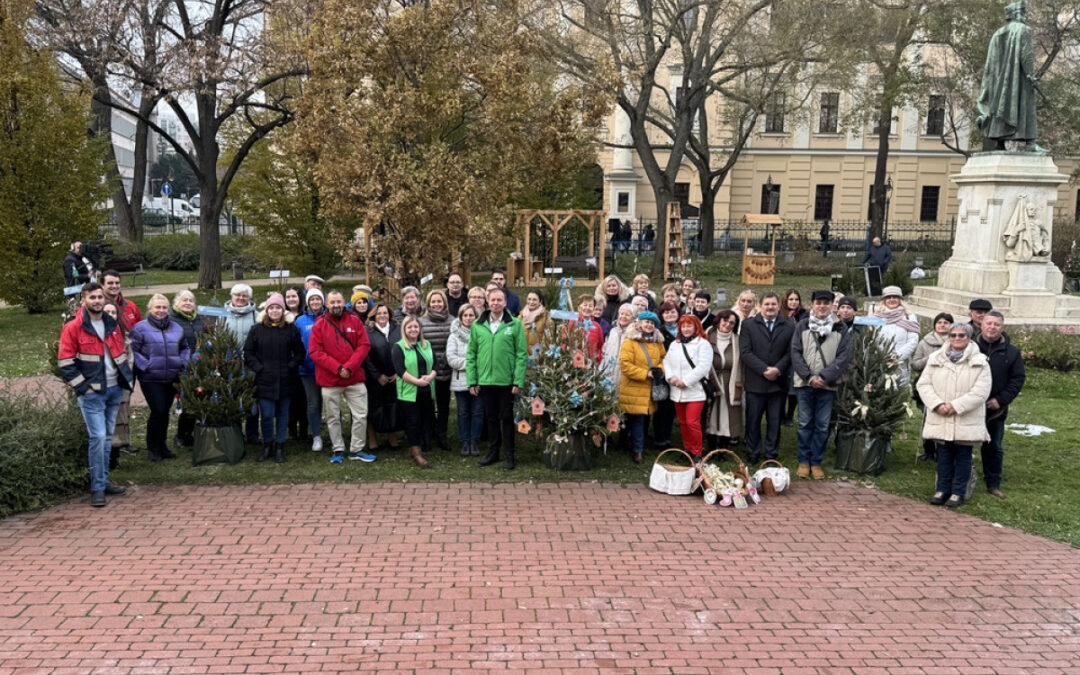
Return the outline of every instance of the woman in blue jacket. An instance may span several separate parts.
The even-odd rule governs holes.
[[[323,440],[321,436],[321,423],[322,403],[321,390],[315,381],[315,367],[307,351],[312,328],[324,311],[324,296],[321,290],[314,288],[307,290],[305,298],[306,304],[304,313],[295,320],[294,324],[299,330],[305,350],[305,360],[300,364],[298,372],[306,400],[306,411],[307,427],[313,439],[311,450],[316,452],[323,450]]]
[[[169,300],[163,295],[154,294],[148,304],[148,316],[133,327],[130,337],[136,376],[150,411],[146,426],[146,437],[148,456],[151,462],[174,458],[175,454],[170,451],[167,441],[170,409],[176,395],[176,384],[189,359],[191,351],[183,328],[178,322],[171,320]]]

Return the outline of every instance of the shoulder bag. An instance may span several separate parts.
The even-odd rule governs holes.
[[[668,400],[670,392],[670,388],[663,375],[663,371],[659,368],[654,367],[647,349],[642,342],[638,342],[639,346],[644,353],[653,382],[651,386],[650,397],[652,401],[663,401]]]

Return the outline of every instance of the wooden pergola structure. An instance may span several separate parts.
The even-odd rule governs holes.
[[[534,278],[545,278],[543,261],[533,259],[531,253],[531,223],[537,218],[552,231],[552,265],[555,266],[555,260],[558,256],[559,233],[561,229],[576,221],[581,223],[588,232],[588,252],[598,251],[597,258],[598,279],[604,279],[605,258],[603,249],[604,225],[607,211],[574,209],[566,210],[542,210],[525,209],[516,211],[515,229],[522,234],[517,243],[517,251],[523,255],[520,260],[512,258],[508,263],[508,278],[515,281],[520,278],[527,284]]]

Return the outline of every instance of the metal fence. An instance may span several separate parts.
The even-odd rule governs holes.
[[[200,230],[197,222],[149,223],[144,221],[143,234],[148,237],[175,234],[198,234]],[[240,222],[236,224],[219,224],[219,234],[223,236],[253,234],[255,229]],[[106,222],[99,227],[99,234],[101,238],[112,239],[118,239],[118,225],[114,222]]]
[[[745,244],[757,251],[769,250],[771,237],[775,235],[777,251],[821,251],[824,241],[822,235],[823,221],[786,221],[780,226],[759,225],[744,229],[739,220],[717,220],[714,225],[714,252],[741,252]],[[883,236],[894,252],[914,252],[925,253],[950,250],[955,232],[955,220],[947,222],[888,222],[883,229]],[[829,222],[827,242],[830,251],[862,251],[867,248],[871,223],[867,221],[842,221]],[[614,239],[610,232],[606,233],[605,252],[610,254],[612,250],[633,252],[640,255],[652,253],[655,243],[648,234],[656,232],[657,220],[639,219],[631,221],[631,239]],[[684,245],[689,253],[700,254],[702,249],[700,221],[685,217],[682,221]]]

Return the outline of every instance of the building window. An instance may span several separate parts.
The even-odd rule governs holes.
[[[779,210],[781,187],[779,184],[767,184],[762,184],[760,213],[765,214],[779,214]]]
[[[765,133],[784,133],[784,119],[785,97],[784,93],[778,93],[771,97],[766,105],[765,112]]]
[[[923,186],[922,191],[920,210],[920,222],[937,222],[938,218],[938,211],[940,192],[940,186]]]
[[[814,219],[818,221],[832,219],[832,213],[834,193],[834,185],[817,185],[815,190]]]
[[[835,134],[838,130],[838,121],[839,93],[835,92],[826,92],[821,95],[819,119],[819,133],[826,134]]]
[[[929,100],[926,130],[926,135],[931,136],[939,136],[944,133],[945,113],[945,97],[942,95],[930,95]]]
[[[629,192],[617,192],[617,211],[620,213],[629,213]]]

